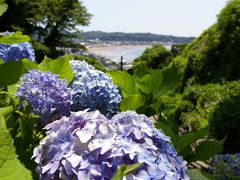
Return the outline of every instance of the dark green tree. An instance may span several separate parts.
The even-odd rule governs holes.
[[[159,44],[157,44],[150,48],[147,48],[143,53],[141,56],[134,60],[133,65],[135,67],[143,65],[145,65],[151,69],[161,69],[165,67],[171,62],[173,57],[171,51],[167,50],[163,45]]]
[[[34,47],[41,59],[41,54],[46,53],[53,58],[59,55],[61,48],[70,47],[81,47],[76,44],[72,43],[71,39],[73,39],[75,33],[72,32],[77,31],[77,26],[83,26],[88,25],[91,17],[87,10],[80,1],[76,0],[30,0],[32,1],[24,0],[5,0],[9,7],[6,12],[0,19],[1,24],[0,27],[0,31],[14,31],[19,30],[24,32],[32,37]]]

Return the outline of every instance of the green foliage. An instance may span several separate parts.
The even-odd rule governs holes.
[[[234,81],[232,82],[228,82],[222,85],[218,84],[210,84],[203,86],[197,85],[191,86],[185,89],[183,96],[175,112],[175,118],[183,122],[189,126],[194,130],[204,127],[208,126],[209,122],[209,119],[211,115],[215,110],[217,108],[218,104],[228,99],[229,99],[230,96],[234,96],[240,94],[240,82],[238,81]],[[167,99],[166,98],[165,102],[169,100]],[[221,137],[222,139],[225,135]]]
[[[45,45],[48,48],[47,55],[52,58],[56,58],[59,54],[62,55],[61,51],[66,47],[77,46],[71,41],[73,37],[74,38],[71,32],[76,31],[76,25],[87,25],[91,16],[87,11],[80,1],[76,0],[50,0],[31,0],[33,1],[22,0],[14,1],[10,0],[6,0],[6,4],[8,4],[8,10],[0,18],[1,25],[0,30],[3,32],[7,30],[10,31],[14,31],[18,30],[22,31],[26,34],[30,35],[33,40]],[[40,48],[39,44],[34,43],[34,49],[37,44],[36,51],[41,50],[35,54],[37,55],[41,54],[43,49],[38,49]],[[42,56],[37,58],[38,61],[41,61]]]
[[[20,78],[23,74],[28,72],[29,70],[34,69],[38,69],[37,64],[36,64],[32,61],[27,59],[23,59],[19,61],[12,61],[8,63],[6,63],[0,64],[0,86],[3,86],[1,87],[12,85],[18,82]]]
[[[22,32],[18,32],[20,31],[13,33],[14,34],[6,35],[0,38],[0,43],[3,44],[12,44],[25,42],[30,41],[30,40],[29,36],[25,35],[22,35]]]
[[[87,63],[92,65],[93,66],[98,70],[105,72],[107,71],[103,64],[102,64],[100,60],[94,58],[89,56],[84,56],[76,54],[70,54],[69,57],[70,60],[83,60],[87,62]]]
[[[181,54],[186,46],[188,45],[186,44],[173,44],[171,47],[171,52],[174,57],[176,57],[176,56]]]
[[[226,143],[225,141],[224,148],[225,152],[232,153],[238,153],[240,150],[240,144],[239,140],[240,132],[239,125],[240,127],[240,108],[239,110],[240,104],[240,92],[239,94],[230,96],[223,101],[219,103],[215,110],[213,111],[211,116],[210,117],[210,127],[215,138],[219,139],[224,138],[222,137],[227,136]]]
[[[31,174],[20,162],[17,158],[17,156],[15,153],[15,149],[13,145],[13,141],[12,141],[11,137],[8,132],[5,125],[4,119],[1,115],[0,118],[0,179],[5,180],[19,179],[20,180],[30,180],[32,179]]]
[[[140,66],[145,65],[151,69],[161,69],[168,66],[167,65],[172,61],[172,55],[171,51],[167,50],[163,45],[157,44],[150,48],[148,48],[144,51],[142,55],[133,61],[133,68],[135,68],[138,66]]]
[[[191,180],[213,180],[215,179],[212,175],[201,172],[201,170],[197,169],[190,169],[188,172],[189,175]]]
[[[161,129],[162,129],[165,134],[171,137],[172,142],[174,145],[178,153],[183,156],[184,159],[188,161],[188,163],[193,162],[198,160],[202,160],[204,161],[210,159],[214,154],[218,153],[222,150],[224,141],[226,139],[224,139],[220,141],[212,140],[208,139],[209,133],[209,132],[208,128],[203,128],[195,132],[193,132],[185,134],[179,134],[178,126],[175,122],[168,119],[168,120],[160,116],[158,120],[155,124],[156,128]],[[194,144],[194,149],[193,147]]]
[[[222,10],[218,16],[218,22],[207,30],[203,32],[201,36],[194,41],[184,50],[184,54],[188,61],[188,65],[187,65],[183,83],[184,85],[189,84],[200,83],[202,84],[236,80],[240,78],[240,44],[240,26],[239,22],[240,14],[240,0],[232,0],[228,2],[226,7]]]
[[[4,0],[1,0],[0,3],[0,16],[2,16],[6,11],[8,7],[8,6],[5,2],[4,4]]]
[[[72,81],[73,77],[73,72],[70,64],[68,55],[63,56],[65,57],[61,57],[57,59],[53,60],[47,57],[44,58],[44,59],[38,66],[39,69],[44,72],[47,71],[49,71],[53,73],[54,74],[58,74],[61,79],[67,78],[66,79],[69,84]]]
[[[124,177],[127,176],[135,170],[142,166],[142,164],[134,164],[132,165],[121,165],[118,170],[113,177],[112,180],[120,180]]]
[[[122,111],[129,109],[130,110],[135,110],[140,113],[144,113],[149,116],[157,114],[160,103],[158,102],[158,98],[176,87],[178,80],[176,67],[173,63],[171,66],[163,70],[151,70],[145,75],[137,73],[133,75],[131,75],[125,72],[119,71],[110,71],[109,74],[112,78],[115,83],[120,86],[123,94],[124,98],[121,103],[120,107]]]

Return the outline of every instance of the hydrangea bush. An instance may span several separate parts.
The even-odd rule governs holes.
[[[236,178],[237,180],[240,176],[240,153],[236,153],[238,154],[229,155],[231,154],[219,155],[215,155],[213,159],[213,174],[216,178],[221,179],[231,179]]]
[[[110,121],[98,111],[90,112],[84,111],[74,112],[68,117],[62,117],[61,119],[49,124],[45,127],[46,131],[46,136],[34,150],[33,157],[37,165],[37,171],[41,179],[111,179],[121,164],[128,164],[142,163],[142,166],[126,178],[129,179],[188,179],[186,163],[176,152],[173,147],[169,138],[160,131],[154,128],[151,122],[146,116],[137,114],[133,112],[127,112],[118,114]]]
[[[53,74],[49,72],[41,72],[38,70],[32,70],[20,77],[20,82],[21,82],[16,95],[20,98],[20,107],[23,107],[25,101],[27,101],[29,105],[31,105],[33,109],[33,113],[37,115],[41,116],[42,123],[45,124],[61,117],[62,116],[71,114],[70,113],[71,95],[69,89],[67,88],[67,84],[65,80],[60,80],[58,75]]]
[[[116,114],[118,111],[118,105],[121,100],[121,96],[119,91],[117,87],[113,82],[111,78],[104,73],[95,69],[95,68],[84,61],[79,61],[71,60],[71,64],[74,74],[74,81],[68,86],[71,90],[72,97],[72,101],[71,110],[77,112],[75,111],[83,110],[87,108],[91,110],[99,110],[103,114],[109,118]]]
[[[20,60],[26,58],[31,59],[29,60],[35,61],[35,54],[31,44],[27,42],[22,42],[24,43],[14,44],[0,44],[0,59],[5,60],[3,61],[8,62],[16,60]]]

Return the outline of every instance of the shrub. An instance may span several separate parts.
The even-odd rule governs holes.
[[[150,48],[148,48],[144,51],[142,55],[133,61],[133,68],[135,68],[137,66],[145,65],[149,67],[151,69],[161,69],[168,66],[172,59],[172,55],[171,51],[167,50],[163,45],[157,44]]]
[[[194,130],[208,126],[210,117],[212,112],[214,112],[217,107],[219,103],[223,102],[228,99],[232,96],[240,95],[240,81],[231,81],[233,82],[228,82],[222,85],[218,84],[208,84],[203,86],[197,85],[190,86],[186,88],[181,98],[177,100],[172,100],[179,103],[175,103],[177,107],[174,113],[175,121],[179,121],[190,126]],[[165,100],[164,102],[169,103]]]
[[[239,143],[240,131],[239,127],[240,125],[240,94],[236,95],[234,95],[227,98],[223,101],[219,103],[215,109],[210,117],[210,127],[214,137],[218,138],[216,139],[221,139],[227,136],[227,138],[224,145],[224,151],[230,153],[236,153],[240,151],[240,141]]]

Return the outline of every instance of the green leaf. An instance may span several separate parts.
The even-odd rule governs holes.
[[[136,84],[135,80],[133,76],[125,72],[121,71],[109,71],[108,73],[112,78],[114,83],[121,87],[122,91],[124,97],[127,97],[131,95],[137,94],[138,92],[136,88]]]
[[[4,63],[6,62],[0,59],[0,65]]]
[[[13,93],[11,94],[16,94],[18,89],[18,88],[17,84],[14,84],[7,87],[8,92]]]
[[[113,177],[112,180],[120,180],[125,176],[127,176],[135,170],[142,166],[142,164],[134,164],[132,165],[121,165],[116,173]]]
[[[186,147],[197,141],[199,139],[203,138],[207,135],[209,131],[208,132],[208,128],[205,128],[201,129],[196,132],[187,134],[188,135],[184,135],[179,137],[179,141],[177,142],[176,147],[177,152],[179,152]]]
[[[32,179],[30,171],[25,168],[20,162],[17,158],[17,156],[15,153],[15,148],[13,145],[13,141],[11,138],[11,137],[6,129],[6,125],[5,124],[4,119],[1,115],[0,117],[0,179],[3,180],[11,180],[15,179],[22,180],[30,180]]]
[[[62,79],[66,78],[68,83],[70,83],[72,80],[74,75],[69,61],[68,55],[64,55],[66,56],[53,60],[47,57],[45,57],[43,61],[38,66],[41,71],[46,72],[44,71],[49,71],[53,73],[54,74],[58,74],[60,78],[61,79]]]
[[[168,136],[172,137],[171,138],[172,143],[174,144],[176,143],[178,138],[177,135],[178,134],[175,134],[171,127],[172,126],[170,126],[158,121],[158,122],[155,123],[155,127],[158,129],[161,129],[164,133],[165,134]]]
[[[149,74],[144,75],[141,79],[136,82],[138,82],[138,86],[143,92],[148,94],[152,93],[153,94],[153,98],[156,98],[173,89],[177,86],[178,82],[178,78],[177,69],[173,63],[171,66],[163,70],[151,70],[150,69]]]
[[[134,110],[135,110],[139,107],[144,104],[145,100],[143,96],[140,95],[142,94],[136,94],[138,95],[133,95],[129,96],[121,101],[120,107],[121,111]]]
[[[162,71],[162,81],[160,86],[159,86],[160,88],[156,91],[154,92],[154,96],[155,98],[160,96],[164,94],[170,90],[174,89],[178,84],[179,83],[179,79],[177,71],[177,69],[174,63],[170,66],[171,67],[166,68],[163,70]]]
[[[12,114],[13,108],[12,106],[10,106],[6,107],[0,108],[0,116],[3,116],[4,117],[10,114],[11,112]]]
[[[8,8],[8,5],[6,3],[2,2],[0,2],[0,16],[1,16],[5,13]]]
[[[9,35],[4,35],[4,36],[0,38],[0,43],[5,44],[13,44],[26,42],[30,41],[30,37],[26,35],[22,35],[22,34],[23,33],[18,31],[14,33]]]
[[[213,176],[205,174],[206,173],[202,173],[199,169],[191,169],[187,171],[189,172],[188,173],[189,175],[191,180],[210,180],[215,179]]]
[[[160,87],[162,80],[162,71],[160,70],[151,70],[150,69],[149,74],[144,75],[139,81],[138,79],[138,85],[137,85],[139,89],[143,92],[148,94],[152,93],[156,91],[158,91],[158,90]]]
[[[218,153],[222,150],[225,139],[224,139],[220,141],[212,140],[207,140],[203,142],[198,146],[196,147],[194,155],[188,160],[191,162],[195,161],[200,160],[204,161],[209,159],[209,158],[213,157],[213,155]]]
[[[22,75],[26,73],[30,70],[32,69],[36,69],[38,68],[37,64],[36,64],[32,61],[28,59],[23,59],[19,61],[13,61],[6,63],[1,64],[0,67],[0,86],[7,86],[12,85],[17,83]]]

